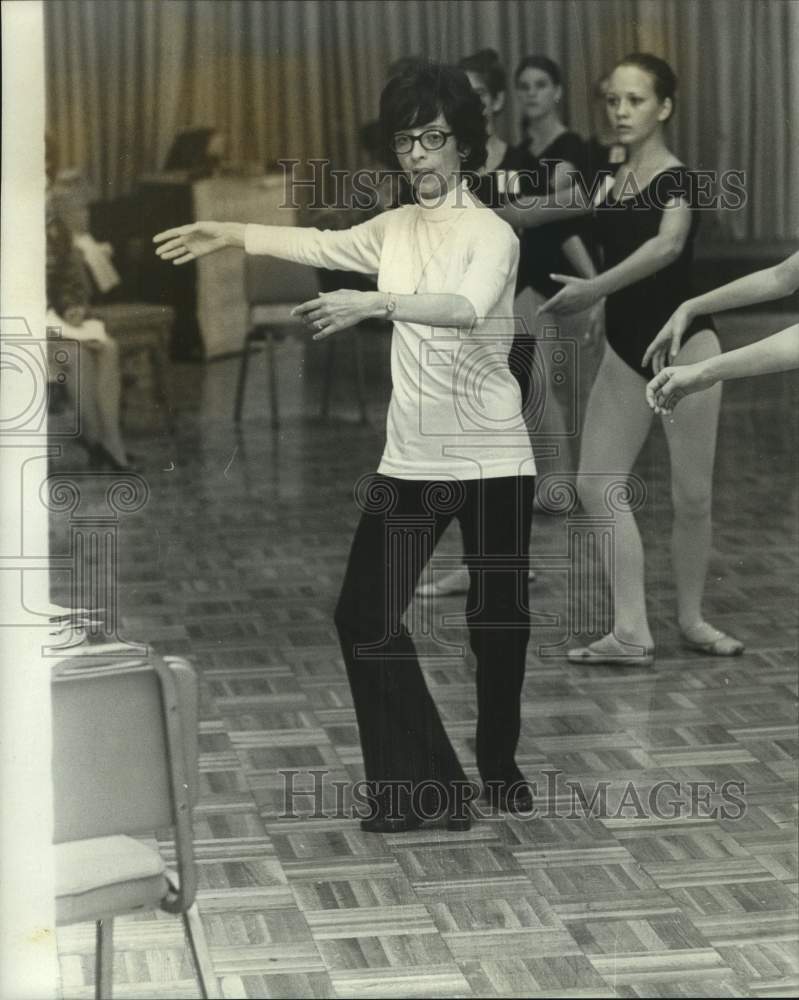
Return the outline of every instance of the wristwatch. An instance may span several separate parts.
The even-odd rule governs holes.
[[[396,300],[393,294],[389,292],[387,294],[385,306],[385,313],[386,319],[392,319],[396,308]]]

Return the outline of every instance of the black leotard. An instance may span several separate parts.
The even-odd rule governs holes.
[[[584,169],[584,147],[582,139],[575,133],[563,132],[537,157],[532,157],[526,146],[508,147],[502,160],[495,170],[480,176],[471,186],[472,191],[485,204],[497,208],[507,200],[509,182],[513,183],[514,193],[525,196],[544,195],[549,192],[555,163],[564,161],[573,163],[579,170]],[[548,298],[561,287],[549,278],[550,273],[572,271],[560,249],[562,242],[586,225],[583,219],[576,222],[548,224],[540,228],[523,230],[520,239],[520,256],[516,289],[517,294],[529,286]],[[517,320],[515,334],[508,358],[509,367],[520,387],[523,411],[533,422],[545,399],[545,374],[535,352],[535,341],[526,327]],[[519,175],[511,182],[512,174]]]
[[[552,273],[573,273],[562,252],[561,245],[569,236],[580,233],[585,220],[579,219],[574,221],[551,223],[538,227],[523,230],[520,239],[520,258],[516,294],[528,286],[548,299],[563,287],[548,276]],[[585,169],[585,143],[577,133],[567,131],[562,133],[544,150],[536,156],[532,155],[524,143],[515,148],[513,155],[514,168],[520,172],[520,194],[527,196],[544,196],[550,192],[557,162],[571,162],[582,174]]]
[[[664,209],[670,199],[682,196],[693,210],[690,230],[679,258],[652,275],[607,296],[605,321],[607,341],[613,350],[642,378],[649,379],[655,374],[651,367],[641,367],[641,359],[647,347],[680,303],[694,295],[692,280],[693,244],[699,223],[699,214],[694,205],[690,170],[680,165],[657,174],[643,190],[617,200],[612,193],[599,205],[595,213],[598,236],[604,252],[604,270],[609,269],[625,259],[644,243],[658,234]],[[711,316],[694,318],[683,338],[683,343],[702,329],[715,329]]]

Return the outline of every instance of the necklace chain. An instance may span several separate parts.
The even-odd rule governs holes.
[[[459,213],[457,217],[450,223],[446,227],[438,242],[428,255],[426,260],[423,262],[420,274],[413,291],[413,295],[417,293],[425,277],[428,267],[449,235],[462,218],[462,213]],[[419,235],[419,226],[421,219],[421,209],[414,222],[414,243],[417,248],[420,246]]]

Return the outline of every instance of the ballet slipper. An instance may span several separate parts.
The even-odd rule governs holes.
[[[684,646],[707,655],[722,657],[729,657],[741,655],[745,648],[742,642],[706,623],[701,622],[687,629],[681,629],[681,641]],[[696,631],[706,626],[716,634],[711,638],[706,637],[701,639],[696,636]]]
[[[568,651],[567,656],[569,662],[574,664],[635,667],[648,667],[654,664],[654,647],[631,643],[620,643],[629,646],[631,652],[627,653],[622,649],[614,650],[605,650],[597,649],[595,643],[588,646],[575,648]]]

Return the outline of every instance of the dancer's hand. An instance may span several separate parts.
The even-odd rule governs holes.
[[[596,304],[601,297],[592,279],[587,279],[569,275],[551,274],[550,278],[561,283],[565,286],[536,310],[538,316],[548,312],[555,314],[569,314],[582,311]]]
[[[648,403],[656,414],[670,413],[684,396],[704,390],[713,385],[716,380],[709,373],[704,363],[700,362],[695,364],[662,368],[646,386],[646,397]]]
[[[365,319],[385,315],[385,296],[379,292],[340,289],[329,293],[322,293],[316,298],[293,308],[292,314],[301,318],[304,324],[315,331],[313,340],[321,340],[340,330],[353,326]]]
[[[153,237],[153,243],[160,244],[156,249],[157,256],[165,260],[172,260],[175,265],[184,264],[229,246],[243,246],[243,225],[238,223],[222,223],[209,221],[173,228],[159,233]]]
[[[680,349],[682,339],[693,317],[687,303],[683,303],[674,312],[649,345],[642,359],[641,366],[645,367],[652,361],[654,373],[659,373],[667,363],[672,365]]]

